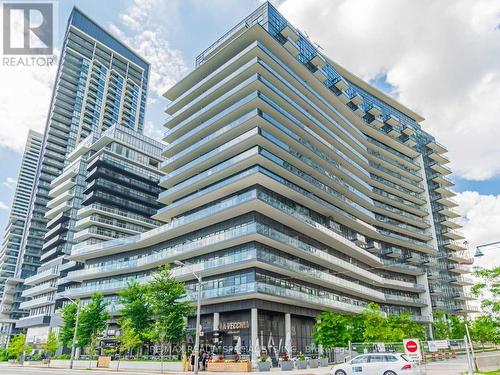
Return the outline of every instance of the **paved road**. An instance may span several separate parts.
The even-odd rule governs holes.
[[[25,367],[13,366],[6,363],[0,364],[0,375],[65,375],[69,374],[74,375],[109,375],[117,372],[108,370],[72,370],[64,369]],[[467,370],[467,364],[465,356],[456,359],[446,361],[430,363],[422,367],[421,375],[459,375]],[[329,375],[329,368],[320,368],[318,369],[310,369],[290,372],[286,372],[287,375]],[[120,375],[130,375],[147,374],[143,372],[124,372],[120,371]],[[201,372],[202,375],[219,375],[223,373]],[[272,373],[283,373],[277,369],[273,369]],[[241,373],[236,374],[224,373],[224,375],[241,375]],[[184,373],[187,375],[191,373]]]

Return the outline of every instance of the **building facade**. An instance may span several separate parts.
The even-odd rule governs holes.
[[[102,292],[115,309],[120,305],[116,293],[130,280],[147,281],[160,264],[171,263],[175,277],[186,282],[190,298],[195,298],[198,286],[192,271],[204,276],[202,313],[203,342],[232,347],[239,338],[248,352],[259,339],[260,346],[281,350],[289,337],[295,351],[312,352],[312,325],[320,311],[331,310],[349,314],[360,313],[369,302],[376,302],[387,315],[409,311],[415,319],[430,328],[433,309],[439,308],[450,314],[471,312],[470,297],[463,288],[472,282],[466,276],[470,262],[455,217],[445,148],[419,126],[424,118],[355,76],[322,53],[269,3],[264,4],[197,57],[195,69],[165,93],[169,103],[163,155],[160,202],[164,205],[153,218],[165,222],[161,227],[135,236],[72,248],[70,259],[85,264],[82,270],[67,273],[69,278],[82,284],[66,292],[72,297],[87,299],[94,291]],[[186,266],[174,265],[178,259]]]
[[[18,284],[18,280],[35,271],[38,265],[37,259],[27,255],[21,260],[19,256],[20,248],[31,195],[33,189],[42,141],[42,135],[30,129],[25,146],[16,185],[8,223],[4,235],[0,252],[0,344],[3,348],[8,342],[10,335],[16,332],[14,328],[14,323],[23,313],[19,307],[21,300],[22,284]]]
[[[55,240],[53,246],[63,243],[68,246],[84,247],[115,238],[123,238],[155,228],[160,223],[150,218],[160,208],[157,199],[162,189],[158,184],[160,176],[159,165],[161,161],[161,144],[129,128],[119,125],[114,125],[102,133],[89,135],[67,158],[68,164],[61,175],[52,181],[49,195],[52,199],[48,203],[49,211],[45,214],[49,220],[46,238],[48,242]],[[27,342],[38,343],[44,341],[50,329],[56,330],[60,322],[59,308],[67,301],[65,289],[71,289],[79,284],[67,277],[69,271],[78,271],[81,267],[79,263],[67,259],[67,255],[60,255],[52,258],[40,266],[37,274],[25,280],[25,284],[31,286],[23,292],[23,297],[29,298],[21,306],[29,309],[29,315],[19,320],[18,325],[22,325],[26,322],[41,322],[37,324],[30,324],[27,333]]]
[[[21,253],[39,259],[41,266],[40,272],[44,274],[52,267],[55,260],[69,254],[73,241],[74,228],[68,227],[63,222],[70,213],[54,206],[59,201],[64,205],[64,198],[51,198],[50,193],[54,179],[58,178],[69,162],[68,157],[78,144],[93,134],[101,133],[116,123],[139,133],[143,131],[149,68],[149,64],[76,8],[73,8],[67,26],[57,73],[38,166],[35,186],[33,190],[21,247]],[[27,309],[35,309],[40,313],[21,320],[17,326],[22,329],[48,324],[48,316],[37,309],[41,307],[27,301],[23,306]],[[33,273],[25,275],[28,285],[35,282],[30,278],[35,277],[40,283],[43,278]],[[81,198],[81,186],[75,188],[74,202]],[[25,297],[34,296],[32,290],[26,292]],[[52,216],[57,211],[62,217]]]

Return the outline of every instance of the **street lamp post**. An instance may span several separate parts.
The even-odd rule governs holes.
[[[70,360],[70,364],[69,368],[73,370],[73,365],[76,349],[77,337],[77,333],[79,321],[80,309],[80,301],[76,302],[76,301],[66,296],[65,298],[66,298],[73,303],[77,305],[77,309],[76,316],[75,325],[72,342],[71,353]]]
[[[202,276],[195,273],[196,272],[190,271],[198,281],[197,305],[196,321],[195,334],[195,344],[194,373],[198,375],[199,361],[200,336],[201,314],[201,307],[202,285]],[[177,266],[186,266],[186,264],[179,260],[174,262]]]

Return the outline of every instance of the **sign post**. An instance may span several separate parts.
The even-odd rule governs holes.
[[[404,339],[403,342],[405,353],[409,358],[415,361],[421,361],[422,359],[421,349],[419,339]]]

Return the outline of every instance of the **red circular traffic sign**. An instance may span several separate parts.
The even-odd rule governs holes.
[[[406,343],[406,347],[407,351],[411,353],[415,353],[417,351],[418,347],[417,343],[415,341],[411,340]]]

